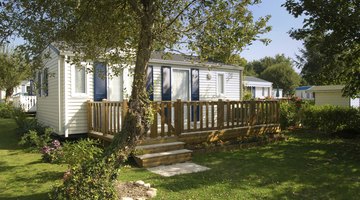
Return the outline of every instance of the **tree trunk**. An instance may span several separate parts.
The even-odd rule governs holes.
[[[12,95],[14,91],[14,89],[12,88],[8,88],[7,90],[6,88],[5,102],[8,103],[10,99],[10,98]]]
[[[139,40],[136,59],[132,92],[129,102],[128,108],[128,112],[125,116],[121,132],[115,135],[112,142],[106,151],[106,156],[114,155],[119,163],[125,161],[130,153],[141,139],[148,131],[150,127],[150,120],[152,115],[152,111],[150,101],[146,92],[146,74],[147,66],[152,50],[152,46],[153,36],[152,32],[153,20],[153,13],[152,4],[147,1],[142,1],[142,8],[139,13],[141,22],[141,27],[139,35]]]

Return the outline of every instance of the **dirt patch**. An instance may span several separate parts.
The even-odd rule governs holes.
[[[135,199],[149,199],[148,195],[147,197],[147,192],[149,189],[150,188],[146,187],[143,185],[136,184],[135,182],[117,182],[116,187],[118,194],[120,200],[123,197],[129,197]]]

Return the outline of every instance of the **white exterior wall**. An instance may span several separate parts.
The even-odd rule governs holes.
[[[360,98],[353,98],[355,99],[350,99],[350,106],[355,108],[359,108],[360,106]]]
[[[247,90],[249,90],[249,88],[255,87],[255,94],[254,98],[262,98],[271,97],[272,93],[272,83],[270,82],[262,82],[248,81],[244,81],[244,84]],[[250,89],[252,97],[253,95],[253,94],[251,90]],[[263,87],[264,89],[264,96],[263,93]]]
[[[207,68],[199,68],[199,86],[200,100],[214,100],[223,99],[236,100],[240,100],[240,70],[220,69],[213,69],[209,71]],[[162,65],[158,64],[149,64],[153,66],[154,101],[161,101],[161,66],[167,66],[178,69],[178,68],[189,69],[193,68],[188,66],[174,65],[170,65],[166,64]],[[225,95],[221,96],[217,94],[217,74],[222,72],[225,76]],[[209,81],[207,77],[209,73],[211,75],[211,79]]]
[[[315,105],[331,105],[347,107],[350,105],[350,98],[346,97],[343,97],[341,91],[327,92],[322,92],[318,91],[320,92],[315,92]]]
[[[281,89],[279,89],[279,95],[280,96],[276,97],[277,89],[272,89],[272,97],[275,98],[283,98],[283,90]]]
[[[200,69],[199,72],[199,84],[200,96],[200,100],[216,100],[220,99],[229,100],[240,100],[240,70],[218,69],[214,69],[210,71],[207,69]],[[218,76],[217,76],[219,73],[224,74],[225,80],[225,94],[224,96],[220,96],[217,92],[217,80]],[[210,81],[207,77],[209,73],[211,77]]]
[[[305,90],[296,90],[295,92],[295,96],[300,98],[303,99],[313,100],[314,99],[313,94],[313,92],[308,91],[308,92]]]
[[[48,48],[50,52],[50,57],[46,60],[44,60],[45,68],[48,68],[48,96],[41,95],[41,98],[37,93],[37,110],[36,117],[40,123],[46,126],[53,128],[55,132],[59,133],[59,105],[58,90],[59,92],[58,84],[58,80],[59,76],[58,71],[58,63],[59,57],[56,52]],[[37,77],[36,80],[37,82]]]
[[[65,131],[65,135],[76,134],[87,133],[87,109],[86,104],[87,100],[93,100],[93,73],[86,73],[86,87],[85,89],[86,93],[82,94],[77,94],[73,91],[75,91],[74,79],[73,74],[74,74],[75,66],[69,63],[65,62],[64,71],[64,82],[65,80],[64,89],[64,111],[65,109],[64,117]],[[91,67],[90,65],[86,67]]]

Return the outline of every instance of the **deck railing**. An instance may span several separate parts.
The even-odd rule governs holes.
[[[147,136],[153,138],[179,135],[183,133],[210,130],[218,130],[228,128],[242,127],[263,124],[275,124],[279,123],[279,102],[274,100],[258,101],[225,101],[221,100],[215,101],[164,101],[152,102],[152,106],[155,112],[153,122]],[[127,101],[119,102],[115,102],[103,100],[102,102],[88,102],[88,127],[90,131],[100,132],[104,134],[115,134],[121,131],[123,120],[128,108]]]
[[[27,96],[21,95],[19,96],[13,97],[13,105],[18,108],[22,108],[25,112],[36,112],[36,96]]]

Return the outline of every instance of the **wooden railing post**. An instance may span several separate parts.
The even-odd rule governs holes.
[[[107,100],[105,99],[103,99],[101,105],[101,131],[103,134],[107,134],[107,119],[106,104]]]
[[[276,123],[280,123],[280,106],[281,102],[279,100],[276,104]]]
[[[175,105],[174,108],[174,115],[175,129],[175,133],[176,135],[180,135],[182,131],[183,127],[183,125],[184,125],[182,121],[183,117],[182,112],[182,104],[181,99],[177,99],[177,101],[173,104]]]
[[[88,134],[92,129],[92,121],[93,121],[92,117],[91,100],[87,100],[87,114],[88,130]]]
[[[257,114],[256,111],[256,103],[258,102],[254,101],[251,101],[250,104],[250,125],[255,125],[256,123]]]
[[[218,129],[222,129],[222,128],[224,125],[224,105],[222,99],[220,99],[218,100],[217,111],[217,125]]]

